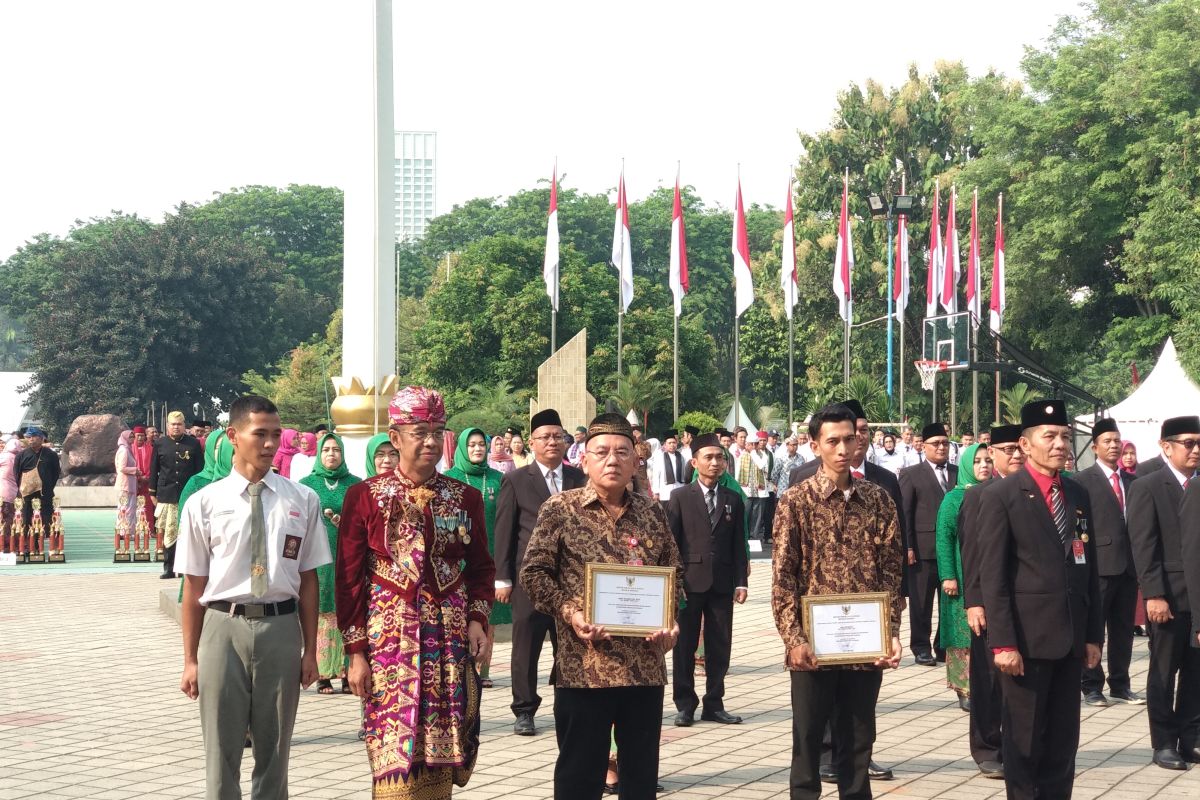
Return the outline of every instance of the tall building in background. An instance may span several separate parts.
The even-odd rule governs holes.
[[[395,131],[395,234],[398,241],[412,241],[424,237],[428,221],[436,215],[436,132]]]

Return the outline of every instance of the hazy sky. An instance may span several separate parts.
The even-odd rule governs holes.
[[[891,86],[903,81],[911,61],[926,70],[938,59],[964,59],[974,75],[992,66],[1016,77],[1024,45],[1042,43],[1059,15],[1077,11],[1076,0],[852,2],[679,2],[610,0],[606,3],[397,0],[395,8],[396,128],[438,131],[438,212],[472,197],[510,194],[548,177],[556,154],[567,185],[596,193],[615,186],[623,156],[631,201],[672,180],[679,159],[683,177],[709,202],[730,205],[739,161],[746,203],[783,204],[789,166],[799,154],[796,130],[819,131],[831,120],[838,90],[871,77]],[[157,218],[181,201],[203,201],[215,192],[250,184],[343,184],[346,54],[370,45],[369,32],[356,30],[339,10],[354,0],[40,1],[0,3],[0,259],[38,232],[65,234],[74,221],[120,210]]]

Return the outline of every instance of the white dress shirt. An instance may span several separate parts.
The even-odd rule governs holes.
[[[663,502],[669,501],[671,493],[683,486],[683,470],[688,462],[681,453],[669,454],[664,450],[652,456],[649,473],[651,485],[651,490],[655,498]],[[674,482],[668,484],[666,473],[666,458],[671,458],[673,462],[672,469],[674,473]],[[676,470],[675,460],[679,463]]]
[[[561,463],[552,470],[541,463],[534,460],[542,474],[548,490],[553,495],[563,490],[563,471]],[[556,484],[552,486],[550,476],[553,472]]]
[[[1164,457],[1163,461],[1165,466],[1169,469],[1179,483],[1182,488],[1186,489],[1186,484],[1192,476],[1186,476],[1174,467],[1169,460]]]
[[[191,497],[183,510],[175,562],[175,571],[188,575],[209,577],[199,603],[206,606],[213,601],[240,603],[274,603],[299,598],[301,573],[332,562],[319,499],[311,489],[270,471],[264,476],[261,498],[266,526],[268,587],[264,596],[256,598],[251,592],[251,527],[249,481],[235,470],[228,477],[204,487]]]

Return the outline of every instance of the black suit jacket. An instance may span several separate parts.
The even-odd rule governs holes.
[[[988,625],[988,645],[993,648],[1016,647],[1024,658],[1059,659],[1070,656],[1083,657],[1086,643],[1103,644],[1104,632],[1094,537],[1083,543],[1086,564],[1077,564],[1069,547],[1063,546],[1044,497],[1026,468],[1013,475],[982,487],[976,528],[981,587]],[[1070,478],[1062,477],[1065,510],[1076,537],[1092,529],[1093,516],[1086,491]]]
[[[1161,454],[1154,457],[1138,463],[1135,469],[1135,477],[1140,478],[1160,470],[1165,466],[1164,461]]]
[[[718,486],[717,501],[721,514],[715,527],[711,525],[702,484],[697,481],[678,489],[671,494],[667,510],[668,524],[679,548],[684,569],[685,587],[688,593],[710,591],[729,594],[737,587],[748,587],[748,572],[744,524],[744,502],[738,494],[722,486]]]
[[[1135,575],[1131,544],[1125,517],[1110,483],[1099,464],[1094,465],[1070,476],[1088,492],[1090,504],[1095,515],[1093,522],[1096,548],[1098,573],[1102,576]],[[1129,490],[1135,479],[1124,472],[1119,472],[1123,496],[1128,507]]]
[[[1200,533],[1196,528],[1181,528],[1181,508],[1184,498],[1184,491],[1172,470],[1164,468],[1134,480],[1127,498],[1127,520],[1140,587],[1145,598],[1166,598],[1174,614],[1187,613],[1190,609],[1184,566],[1182,543],[1185,529],[1190,538]]]
[[[987,481],[972,487],[964,493],[957,521],[957,533],[960,546],[964,583],[962,591],[965,607],[983,606],[980,578],[978,538],[978,516],[983,489],[991,483],[1003,479],[994,476]]]
[[[496,580],[510,581],[515,586],[526,548],[541,506],[551,496],[538,463],[535,461],[525,467],[511,471],[503,476],[496,508],[495,523],[495,546]],[[581,488],[587,481],[582,471],[563,462],[562,490]]]
[[[1197,636],[1200,631],[1200,481],[1191,481],[1185,493],[1180,512],[1180,518],[1182,529],[1187,532],[1181,544],[1185,583],[1187,587],[1192,619],[1192,635],[1190,639],[1191,646],[1200,647]]]
[[[906,548],[915,551],[917,560],[936,560],[936,524],[938,511],[946,492],[957,484],[957,466],[947,463],[947,490],[943,491],[931,466],[927,461],[902,469],[899,474],[899,484],[903,501],[900,506],[907,519],[901,529],[907,529]]]

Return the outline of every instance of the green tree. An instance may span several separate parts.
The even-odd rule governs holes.
[[[610,387],[609,396],[623,414],[634,411],[648,433],[650,430],[650,414],[671,397],[671,386],[660,375],[656,366],[647,367],[637,364],[632,364],[624,368],[623,374],[614,373],[610,378]]]
[[[298,346],[276,363],[268,376],[250,369],[242,378],[249,392],[270,398],[278,407],[285,426],[307,430],[322,422],[332,426],[328,407],[334,396],[330,380],[341,373],[341,342],[342,312],[338,311],[329,322],[323,337],[318,337]]]

